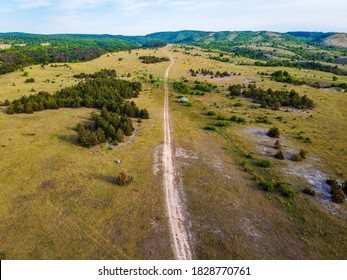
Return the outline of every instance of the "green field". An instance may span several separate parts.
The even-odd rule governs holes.
[[[334,89],[318,89],[307,86],[295,86],[274,81],[259,73],[285,70],[300,80],[333,83],[334,74],[312,70],[281,67],[256,67],[252,59],[230,57],[231,62],[225,63],[209,59],[210,53],[195,47],[189,52],[177,45],[170,45],[165,48],[176,59],[170,74],[170,84],[187,80],[192,83],[196,80],[215,84],[218,89],[203,96],[186,95],[192,106],[186,106],[177,102],[180,93],[170,89],[172,132],[176,162],[184,192],[184,199],[195,258],[201,259],[347,259],[347,206],[326,201],[319,195],[312,197],[301,193],[305,187],[316,189],[324,178],[347,179],[347,151],[344,146],[347,141],[347,97],[345,92]],[[78,143],[75,128],[77,123],[88,120],[93,109],[88,108],[49,110],[28,115],[7,115],[5,106],[0,115],[0,254],[7,259],[173,259],[162,182],[161,150],[163,142],[164,73],[170,62],[143,65],[138,57],[147,55],[166,56],[162,50],[135,50],[107,54],[89,62],[68,64],[57,67],[35,65],[18,71],[0,76],[0,100],[11,100],[42,91],[53,92],[79,82],[72,76],[81,72],[93,73],[103,68],[115,69],[122,79],[141,81],[144,89],[135,101],[140,108],[147,108],[151,118],[138,124],[134,118],[135,133],[123,144],[109,149],[105,144],[89,149],[81,147]],[[313,110],[275,110],[260,108],[249,100],[241,97],[230,99],[227,91],[230,84],[248,84],[255,81],[260,88],[295,90],[301,95],[307,94],[317,105]],[[308,151],[307,159],[299,163],[288,160],[280,161],[274,158],[273,140],[264,135],[273,125],[280,129],[283,149],[287,157],[302,148]],[[289,199],[278,194],[265,192],[257,184],[263,181],[284,181],[297,191],[295,198]],[[193,78],[188,70],[201,68],[238,73],[229,77],[215,78],[199,75]],[[121,187],[114,184],[114,178],[121,170],[133,175],[134,180],[129,186]],[[216,126],[218,113],[229,119],[234,115],[246,119],[243,125],[228,120],[226,128]],[[270,168],[260,168],[258,162],[265,158],[273,164]],[[258,124],[256,119],[266,116],[273,124]],[[347,76],[338,76],[338,83],[347,83]],[[35,83],[25,83],[26,78],[35,78]],[[216,127],[216,131],[205,131],[206,126]],[[217,114],[209,117],[207,111],[213,111]],[[29,76],[22,76],[26,70]]]

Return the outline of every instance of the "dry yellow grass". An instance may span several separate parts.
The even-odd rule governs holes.
[[[0,49],[7,49],[11,48],[11,45],[9,44],[1,44],[0,42]]]
[[[279,164],[267,171],[252,165],[244,156],[252,151],[257,159],[264,156],[242,132],[249,127],[268,129],[269,125],[255,124],[255,117],[267,115],[274,125],[278,126],[286,140],[296,147],[303,147],[309,151],[309,155],[319,158],[315,165],[324,173],[341,178],[347,174],[345,149],[347,124],[345,93],[301,87],[286,86],[310,97],[317,103],[317,108],[311,112],[284,112],[250,108],[251,102],[241,98],[232,100],[225,96],[228,84],[256,81],[259,87],[279,89],[286,85],[261,78],[257,72],[272,72],[280,68],[263,68],[236,64],[242,61],[250,64],[254,61],[242,58],[232,59],[235,63],[224,63],[207,59],[208,53],[196,49],[185,55],[177,46],[169,47],[176,58],[176,63],[172,69],[170,79],[179,81],[183,78],[205,80],[217,84],[221,92],[198,97],[189,97],[194,104],[191,108],[177,104],[177,93],[171,92],[172,123],[177,162],[186,197],[187,213],[193,236],[196,257],[206,259],[346,259],[346,221],[325,210],[318,199],[298,195],[295,200],[288,200],[276,195],[264,193],[255,183],[253,175],[263,179],[285,180],[284,165]],[[151,118],[139,125],[135,122],[136,132],[130,144],[117,147],[112,150],[102,147],[87,149],[77,146],[74,128],[78,122],[87,120],[91,109],[65,109],[36,113],[32,115],[12,115],[0,114],[0,156],[0,249],[9,259],[127,259],[172,258],[160,169],[160,148],[163,138],[163,89],[161,82],[154,84],[144,83],[144,90],[135,102],[141,107],[149,110]],[[145,55],[165,56],[161,51],[136,50],[105,55],[91,62],[72,64],[67,67],[33,66],[25,69],[36,82],[32,84],[24,84],[25,78],[20,71],[0,76],[0,100],[12,99],[31,94],[31,89],[51,92],[79,82],[71,76],[81,72],[92,73],[103,68],[115,68],[119,76],[131,74],[130,79],[146,81],[149,75],[162,78],[168,63],[145,65],[139,61],[138,56]],[[203,126],[216,124],[215,117],[207,117],[206,112],[211,109],[228,117],[235,115],[247,119],[247,125],[232,124],[218,133],[204,131]],[[241,73],[226,79],[194,78],[188,73],[190,69],[204,68]],[[332,74],[281,67],[301,79],[310,78],[332,82]],[[134,176],[134,182],[126,187],[117,187],[111,181],[122,169]],[[297,139],[297,133],[302,131],[313,140],[311,145]],[[254,170],[247,175],[240,164],[244,161]],[[231,106],[237,102],[244,103],[243,107]],[[339,77],[339,82],[347,82],[346,77]],[[122,160],[120,166],[115,163],[116,159]],[[277,116],[283,116],[283,121],[276,120]],[[292,181],[297,189],[301,187]]]

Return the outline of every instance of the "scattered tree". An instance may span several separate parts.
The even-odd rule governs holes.
[[[278,128],[276,127],[274,127],[270,129],[267,134],[269,137],[275,138],[279,138],[280,136],[280,132]]]
[[[133,179],[133,177],[127,174],[123,171],[121,172],[120,172],[118,176],[115,179],[115,184],[120,185],[118,186],[123,186],[127,185],[131,183]]]
[[[275,158],[280,160],[284,160],[285,158],[283,153],[282,150],[278,150],[276,154],[275,153]]]

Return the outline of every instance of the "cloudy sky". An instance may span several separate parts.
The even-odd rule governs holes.
[[[139,35],[160,31],[193,30],[218,31],[227,30],[233,31],[238,30],[267,30],[283,32],[288,31],[326,31],[347,32],[347,0],[227,0],[118,0],[0,0],[0,32],[23,32],[49,34],[58,33],[81,33]]]

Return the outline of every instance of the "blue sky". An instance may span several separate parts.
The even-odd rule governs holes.
[[[232,31],[243,30],[266,30],[283,32],[290,31],[326,31],[347,32],[347,0],[228,0],[140,0],[0,0],[0,32],[23,32],[49,34],[60,33],[81,33],[139,35],[160,31],[193,30],[217,31],[228,30]]]

